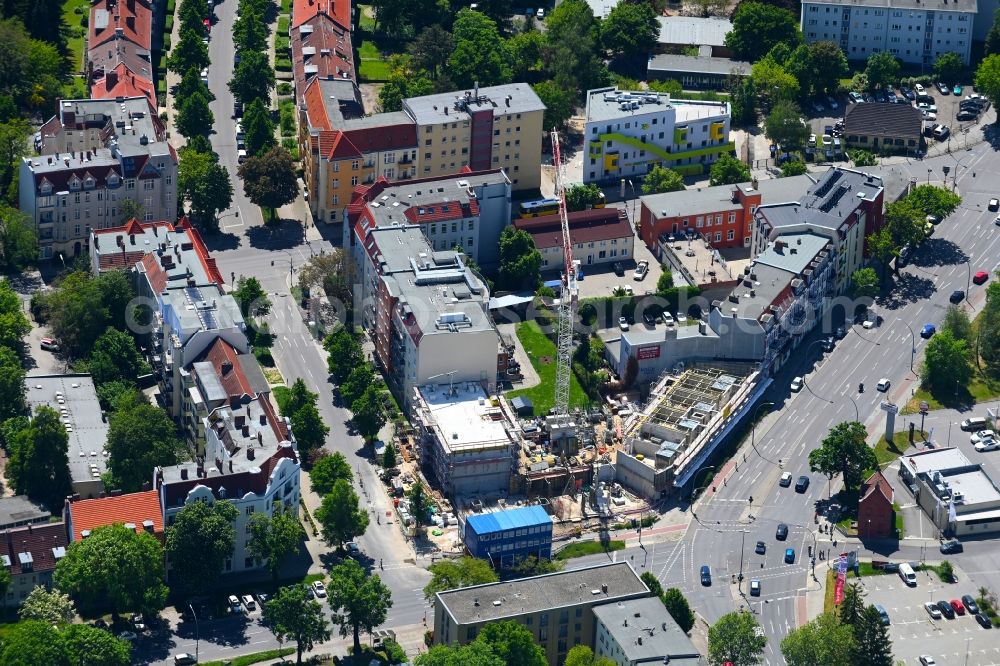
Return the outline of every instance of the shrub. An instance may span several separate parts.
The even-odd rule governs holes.
[[[89,15],[85,15],[81,17],[80,22],[81,27],[85,27],[84,28],[88,27],[89,23]]]
[[[296,139],[292,137],[288,137],[283,139],[282,140],[282,147],[286,149],[291,155],[293,160],[297,161],[299,157],[298,147]]]
[[[276,57],[275,62],[275,70],[281,72],[287,72],[291,71],[292,67],[289,57]]]
[[[173,15],[167,15],[165,19],[164,30],[165,36],[165,40],[170,38],[168,37],[172,32],[174,21]]]
[[[171,49],[172,43],[171,36],[169,33],[164,36],[163,50],[168,53]]]
[[[289,30],[289,17],[284,15],[278,17],[277,25],[276,34],[280,36],[288,34]]]
[[[291,83],[283,81],[277,84],[277,94],[283,96],[291,95],[293,91]]]

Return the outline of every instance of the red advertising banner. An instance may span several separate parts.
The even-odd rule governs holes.
[[[638,348],[636,355],[637,360],[654,359],[660,357],[660,347],[658,346],[644,347]]]
[[[844,588],[846,581],[846,575],[848,567],[848,556],[846,553],[842,553],[839,557],[837,571],[837,577],[835,585],[834,604],[839,605],[844,600]]]

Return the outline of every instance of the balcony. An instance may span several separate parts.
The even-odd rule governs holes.
[[[413,160],[407,154],[400,159],[398,161],[399,164],[412,164]]]

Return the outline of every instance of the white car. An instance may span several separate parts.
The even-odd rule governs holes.
[[[867,330],[870,329],[874,328],[875,324],[875,320],[873,319],[867,319],[862,323],[863,328]]]
[[[932,602],[926,602],[923,604],[925,611],[929,614],[932,619],[942,619],[942,614],[940,610],[936,604]]]
[[[232,613],[242,613],[243,609],[239,599],[236,595],[229,595],[228,599],[227,599],[231,614]]]
[[[792,474],[786,471],[782,473],[778,484],[782,487],[790,487],[792,480]]]
[[[678,314],[676,318],[678,325],[685,324],[687,323],[688,319],[686,315],[682,314]]]
[[[312,588],[317,598],[326,598],[327,594],[324,584],[320,581],[314,581],[312,584]]]
[[[622,288],[627,296],[632,296],[634,295],[634,291],[632,287],[631,286],[626,284]]]
[[[630,327],[627,318],[624,316],[620,316],[618,322],[620,330],[624,331],[628,331]]]
[[[649,265],[647,260],[643,260],[637,263],[633,276],[634,280],[643,280],[648,272]]]
[[[1000,448],[1000,444],[995,439],[990,438],[984,439],[975,443],[974,447],[977,452],[986,452],[995,450]]]
[[[929,111],[923,111],[923,119],[932,122],[937,120],[936,114]]]
[[[824,146],[828,146],[832,145],[832,139],[831,135],[825,134],[822,137],[822,145]]]
[[[988,209],[995,211],[1000,207],[1000,201],[996,198],[990,198],[988,205]]]
[[[928,655],[922,655],[919,657],[919,661],[922,666],[936,666],[936,662],[932,656]]]
[[[973,433],[970,437],[970,441],[974,444],[988,440],[995,440],[996,436],[995,431],[984,429]]]
[[[914,89],[917,94],[922,94],[926,91],[923,85],[918,83],[914,85]]]
[[[793,392],[797,392],[801,390],[803,386],[804,382],[802,377],[796,376],[792,381],[789,389]]]
[[[890,389],[891,384],[890,380],[886,378],[881,378],[878,383],[876,387],[878,391],[882,392],[886,392]]]
[[[812,147],[816,146],[816,144],[817,138],[815,134],[810,134],[808,141],[808,146]]]

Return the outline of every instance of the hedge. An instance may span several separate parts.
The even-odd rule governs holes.
[[[276,31],[278,35],[288,35],[289,31],[289,16],[279,16],[277,24],[277,31]]]
[[[275,59],[275,71],[287,72],[291,71],[292,67],[291,60],[287,57],[279,57]]]

